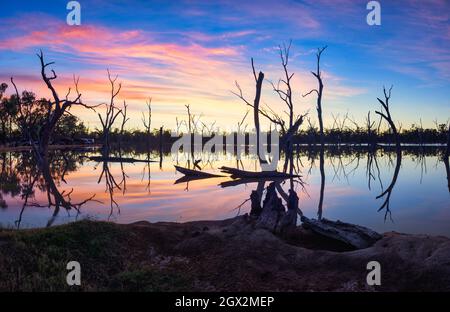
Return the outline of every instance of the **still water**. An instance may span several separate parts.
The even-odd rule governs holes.
[[[164,155],[160,158],[157,152],[147,153],[128,152],[124,156],[142,160],[151,159],[155,162],[116,163],[91,160],[87,157],[100,154],[95,151],[53,151],[49,166],[52,180],[60,196],[54,196],[49,187],[48,181],[34,163],[31,152],[0,152],[0,223],[2,227],[15,228],[43,227],[65,223],[86,218],[124,223],[146,220],[152,222],[164,221],[181,222],[204,220],[224,219],[248,212],[250,208],[249,198],[251,191],[256,189],[258,183],[250,182],[224,187],[232,179],[225,177],[176,182],[184,176],[175,170],[174,165],[188,166],[186,155]],[[424,149],[403,149],[396,182],[391,184],[397,163],[395,152],[379,150],[374,154],[366,151],[343,148],[326,149],[324,158],[325,184],[323,202],[323,218],[339,220],[365,226],[380,232],[392,231],[450,236],[450,197],[446,167],[442,157],[442,152],[437,146]],[[293,159],[294,168],[302,177],[291,183],[300,198],[300,208],[307,217],[316,218],[320,194],[319,152],[300,147]],[[204,171],[220,174],[219,167],[226,166],[253,171],[260,170],[252,155],[244,155],[239,162],[234,155],[224,154],[220,155],[198,155],[193,159],[201,159],[199,165]],[[290,181],[286,180],[281,186],[287,191],[290,187]],[[379,199],[375,198],[387,189],[391,190]],[[378,210],[387,199],[387,204],[382,210]]]

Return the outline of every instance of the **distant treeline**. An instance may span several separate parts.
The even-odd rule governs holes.
[[[25,134],[24,127],[32,128],[32,140],[38,140],[39,127],[46,115],[45,108],[49,101],[45,99],[38,99],[33,92],[24,91],[21,95],[21,104],[32,108],[32,112],[26,115],[26,121],[23,115],[18,112],[17,105],[18,101],[16,94],[9,97],[0,97],[0,144],[12,146],[29,145],[30,138]],[[362,144],[393,143],[394,139],[390,130],[366,129],[356,124],[352,127],[335,127],[324,130],[324,142],[328,144],[338,144],[345,143]],[[101,130],[88,129],[79,118],[71,114],[62,115],[52,135],[51,144],[80,144],[86,142],[86,139],[94,139],[94,142],[101,143]],[[160,129],[153,129],[150,133],[144,129],[126,130],[122,132],[117,128],[111,130],[110,139],[111,144],[132,145],[137,145],[143,148],[157,145],[161,143],[168,144],[172,143],[176,138],[171,137],[171,129],[163,129],[161,138]],[[446,144],[448,132],[446,124],[436,124],[435,128],[424,128],[419,125],[413,124],[410,128],[399,131],[401,143],[412,144],[430,144],[435,143]],[[320,143],[320,134],[318,128],[310,124],[301,128],[294,137],[293,142],[313,145]],[[203,134],[204,142],[215,134],[225,135],[230,134],[225,132],[215,133],[208,132]]]

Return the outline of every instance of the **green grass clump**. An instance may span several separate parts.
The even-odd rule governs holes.
[[[135,270],[140,264],[134,262],[138,255],[146,252],[138,249],[133,243],[139,241],[139,237],[126,227],[111,223],[84,220],[68,224],[44,229],[14,231],[10,230],[0,230],[0,291],[65,291],[82,290],[87,291],[94,290],[126,290],[143,291],[176,290],[188,284],[188,280],[176,274],[156,269]],[[67,271],[66,266],[69,261],[78,261],[81,266],[81,286],[68,286],[66,282]]]

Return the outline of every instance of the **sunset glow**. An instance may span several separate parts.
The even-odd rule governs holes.
[[[57,85],[59,92],[64,93],[71,84],[73,75],[80,76],[80,87],[85,103],[101,103],[108,99],[107,69],[118,75],[124,86],[119,100],[126,100],[131,106],[129,128],[141,128],[140,115],[148,98],[152,96],[154,105],[154,126],[174,127],[176,116],[184,116],[184,104],[190,104],[193,111],[207,122],[217,121],[217,125],[226,130],[232,128],[242,117],[245,107],[230,91],[235,90],[234,81],[238,81],[247,95],[251,97],[254,89],[249,58],[254,57],[257,69],[265,72],[268,80],[276,82],[282,74],[277,46],[292,39],[293,43],[290,67],[295,74],[294,97],[298,113],[314,110],[314,99],[300,96],[316,85],[310,72],[314,67],[316,48],[323,45],[330,46],[324,57],[323,69],[325,84],[324,116],[326,125],[332,121],[331,114],[348,113],[356,119],[362,119],[368,110],[377,105],[375,98],[380,92],[383,84],[395,84],[394,113],[406,126],[420,119],[415,113],[420,110],[425,125],[432,125],[433,120],[449,113],[450,49],[449,3],[445,0],[421,1],[409,1],[407,6],[401,1],[383,3],[383,18],[381,27],[371,27],[366,24],[366,1],[263,1],[256,5],[241,0],[238,5],[224,1],[211,4],[201,1],[172,4],[162,1],[134,1],[124,6],[117,1],[82,1],[82,26],[70,26],[65,23],[66,14],[65,1],[54,1],[38,4],[33,1],[5,2],[0,14],[0,81],[9,81],[9,76],[14,76],[20,89],[28,89],[45,96],[49,94],[39,75],[39,65],[35,53],[42,48],[48,60],[55,61],[54,68],[58,75]],[[283,107],[267,81],[263,91],[263,101],[282,111]],[[99,125],[96,116],[85,111],[75,112],[93,128]]]

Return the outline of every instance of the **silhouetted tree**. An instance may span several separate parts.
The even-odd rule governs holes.
[[[148,147],[148,144],[151,133],[151,129],[152,113],[152,109],[151,105],[152,101],[152,99],[151,97],[147,103],[146,102],[147,110],[147,117],[146,115],[143,111],[142,114],[142,121],[147,135],[147,139],[146,142],[147,142],[146,146]]]
[[[377,199],[381,198],[385,198],[383,203],[378,211],[385,209],[385,221],[388,215],[392,218],[389,205],[392,192],[397,180],[401,165],[402,155],[400,140],[398,132],[390,112],[389,101],[391,97],[391,92],[393,87],[392,85],[388,91],[383,86],[384,100],[377,98],[377,99],[381,104],[384,111],[374,111],[380,116],[387,121],[394,136],[396,144],[396,164],[392,180],[390,184],[381,194],[376,197]]]
[[[44,114],[42,119],[32,121],[39,125],[37,135],[37,143],[33,140],[31,130],[29,127],[27,130],[29,139],[38,157],[38,161],[42,165],[47,163],[46,159],[48,152],[48,148],[53,132],[63,115],[67,113],[72,106],[80,106],[91,109],[95,107],[86,105],[81,100],[81,94],[78,89],[78,85],[79,79],[74,79],[74,83],[76,95],[74,99],[69,99],[72,90],[70,87],[64,98],[60,97],[52,83],[57,77],[55,71],[51,69],[52,75],[47,77],[46,68],[55,63],[53,62],[45,63],[43,52],[41,51],[37,55],[40,61],[41,69],[41,77],[51,93],[53,98],[52,100],[42,100],[38,102],[33,100],[28,103],[26,99],[21,98],[13,78],[10,78],[15,90],[18,107],[18,111],[21,118],[30,118],[34,106],[38,104],[44,107]]]
[[[389,101],[391,97],[391,92],[393,87],[392,85],[388,91],[387,92],[385,87],[383,87],[384,98],[385,97],[384,101],[379,98],[376,99],[381,103],[383,111],[375,111],[375,113],[379,115],[388,122],[389,125],[393,135],[394,135],[395,140],[397,149],[400,149],[400,138],[398,133],[397,128],[392,118],[390,111],[389,105]]]
[[[319,48],[316,54],[317,62],[317,67],[316,72],[311,72],[313,76],[315,76],[318,82],[318,89],[313,89],[304,95],[304,97],[314,92],[317,94],[317,105],[316,107],[318,115],[319,125],[319,129],[321,145],[323,145],[324,139],[324,129],[323,124],[322,107],[323,87],[324,87],[321,74],[320,67],[320,61],[323,51],[328,47],[326,46],[322,48]]]
[[[239,93],[233,92],[232,93],[239,97],[242,100],[249,106],[253,108],[254,115],[254,122],[257,140],[256,145],[257,143],[257,155],[260,160],[259,150],[260,134],[260,128],[259,113],[260,113],[273,122],[279,123],[260,109],[260,101],[261,97],[262,85],[264,78],[264,74],[261,70],[257,76],[254,64],[253,57],[251,60],[252,70],[256,85],[255,88],[255,95],[254,99],[253,104],[246,100],[244,96],[241,88],[237,81],[235,83]]]
[[[109,103],[103,103],[106,107],[106,111],[104,117],[98,112],[98,116],[102,126],[102,130],[101,135],[103,143],[103,147],[102,152],[104,157],[108,157],[110,149],[110,137],[111,129],[119,115],[123,114],[123,110],[117,107],[115,103],[115,99],[119,93],[122,86],[120,82],[116,87],[116,83],[118,76],[116,75],[113,79],[108,69],[107,71],[108,77],[111,87],[111,94]]]
[[[279,51],[281,62],[283,68],[284,78],[280,78],[276,86],[271,82],[272,87],[274,91],[278,94],[279,98],[285,103],[288,109],[287,113],[289,117],[289,125],[287,129],[282,126],[281,142],[284,147],[285,151],[290,153],[292,150],[292,137],[297,133],[298,129],[303,122],[304,115],[300,115],[296,117],[294,115],[293,90],[292,86],[291,81],[295,73],[290,73],[288,69],[289,57],[291,45],[291,40],[288,46],[283,45],[283,49],[280,45],[279,47]],[[283,120],[283,125],[285,124]]]

